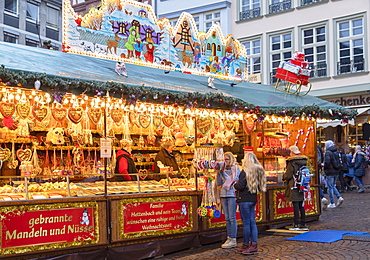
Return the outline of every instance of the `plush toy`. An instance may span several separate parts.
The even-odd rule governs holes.
[[[177,132],[175,135],[175,146],[182,147],[182,146],[186,146],[186,142],[184,136],[185,135],[181,132]]]
[[[63,145],[65,140],[64,137],[64,132],[63,128],[54,128],[49,130],[46,136],[46,141],[51,143],[54,144],[59,145]]]

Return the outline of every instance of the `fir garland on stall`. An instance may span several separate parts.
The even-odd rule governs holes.
[[[192,108],[205,108],[229,110],[233,112],[240,112],[255,113],[259,115],[259,120],[263,120],[265,115],[273,115],[282,117],[287,116],[291,117],[293,121],[299,117],[315,118],[338,119],[345,121],[352,119],[358,114],[355,110],[349,110],[343,107],[323,108],[314,104],[309,106],[287,107],[261,108],[237,98],[226,96],[221,93],[215,93],[211,92],[203,94],[198,92],[180,92],[165,90],[142,86],[132,86],[121,83],[113,82],[106,82],[82,80],[79,79],[50,76],[44,73],[37,73],[20,71],[7,69],[3,64],[0,68],[0,80],[8,86],[21,86],[27,88],[33,88],[36,80],[40,81],[42,85],[42,90],[47,91],[55,97],[57,96],[61,97],[67,92],[79,95],[83,93],[90,96],[101,95],[105,95],[108,90],[111,96],[125,99],[127,103],[134,104],[138,101],[144,102],[168,104],[175,106],[182,106]]]

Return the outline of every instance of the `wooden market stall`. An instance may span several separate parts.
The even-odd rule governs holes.
[[[225,235],[225,221],[220,206],[209,211],[210,217],[200,217],[198,209],[204,202],[207,181],[214,177],[217,163],[223,160],[223,152],[231,149],[241,159],[246,151],[255,153],[266,169],[268,181],[268,192],[259,195],[256,217],[260,228],[280,227],[292,221],[293,209],[283,198],[284,188],[282,179],[288,147],[294,143],[310,158],[313,172],[316,168],[315,118],[339,118],[347,120],[353,117],[354,113],[334,104],[309,96],[299,96],[278,91],[271,86],[246,83],[245,48],[231,36],[224,38],[219,27],[215,25],[206,33],[198,33],[193,18],[184,13],[175,28],[165,19],[157,21],[150,6],[137,2],[121,1],[124,5],[114,5],[113,1],[104,1],[108,5],[83,17],[74,13],[68,1],[64,1],[64,30],[63,49],[65,53],[0,42],[0,141],[1,180],[0,185],[0,258],[54,256],[54,259],[71,259],[78,254],[113,259],[143,259],[222,240]],[[132,144],[132,153],[138,172],[134,181],[119,182],[114,180],[116,152],[123,142]],[[164,170],[153,173],[153,160],[160,147],[161,140],[170,138],[175,141],[179,171]],[[307,202],[308,221],[317,219],[320,213],[317,179],[315,174]],[[221,210],[221,217],[215,217],[215,209]]]

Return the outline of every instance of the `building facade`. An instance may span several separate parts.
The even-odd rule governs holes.
[[[38,47],[53,48],[51,49],[61,50],[62,30],[62,0],[0,0],[0,41],[2,41],[31,46]]]
[[[370,58],[368,40],[370,33],[369,21],[370,1],[366,0],[232,0],[232,34],[246,46],[248,58],[249,74],[261,73],[261,83],[275,85],[276,81],[275,74],[280,62],[289,60],[295,51],[300,51],[306,54],[305,59],[310,62],[312,90],[310,94],[339,104],[346,107],[359,109],[360,114],[355,126],[347,126],[343,131],[332,127],[324,130],[323,139],[334,139],[339,143],[345,144],[344,136],[349,137],[349,146],[359,143],[363,145],[367,144],[367,139],[362,137],[363,133],[362,126],[369,121],[367,113],[370,103],[369,93],[370,87],[369,62]]]
[[[232,17],[231,0],[225,0],[221,1],[213,0],[190,0],[186,1],[178,0],[155,0],[155,10],[159,19],[164,17],[168,18],[173,25],[175,25],[182,12],[186,12],[191,14],[194,18],[196,24],[199,31],[207,32],[208,29],[215,23],[219,23],[225,36],[231,33],[231,28],[234,21],[233,21]]]

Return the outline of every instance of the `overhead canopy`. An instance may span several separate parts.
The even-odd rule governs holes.
[[[323,109],[333,109],[346,113],[344,108],[338,105],[310,95],[300,96],[285,93],[275,90],[273,86],[244,82],[237,82],[222,80],[216,78],[214,82],[217,90],[212,89],[207,86],[208,82],[208,77],[172,71],[166,74],[163,70],[154,68],[130,64],[126,64],[128,77],[119,76],[115,71],[115,61],[101,59],[60,52],[52,50],[31,47],[15,44],[0,42],[0,65],[4,65],[7,69],[39,73],[44,73],[51,76],[84,80],[91,80],[103,82],[110,81],[124,84],[130,86],[144,86],[156,89],[169,90],[179,92],[219,93],[242,100],[249,103],[262,108],[271,108],[284,107],[291,108],[316,105]],[[237,83],[233,86],[229,83]]]

